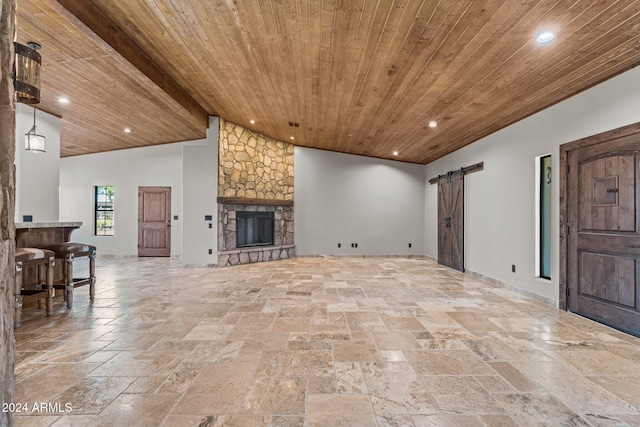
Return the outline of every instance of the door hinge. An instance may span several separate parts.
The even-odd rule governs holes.
[[[566,292],[566,297],[569,298],[570,294],[570,289],[571,288],[567,287]]]
[[[567,175],[569,175],[570,171],[570,167],[571,166],[567,165]]]
[[[570,227],[571,226],[567,225],[567,229],[566,232],[567,230],[567,235],[571,234],[570,233]]]

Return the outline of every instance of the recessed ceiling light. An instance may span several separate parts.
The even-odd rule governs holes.
[[[131,129],[127,127],[128,128],[124,128],[124,132],[127,133],[131,133],[132,131]]]
[[[294,136],[291,136],[290,139],[293,140],[295,139]]]
[[[58,99],[58,103],[63,104],[69,104],[70,102],[68,98],[63,97],[59,97]]]
[[[255,120],[251,119],[250,122],[251,124],[255,124]]]
[[[399,152],[398,151],[394,151],[392,154],[394,155],[392,156],[398,156],[399,154]]]
[[[437,122],[432,120],[432,121],[429,122],[428,125],[430,128],[434,128],[437,127]]]
[[[549,31],[542,31],[537,34],[536,38],[536,42],[540,44],[545,44],[549,43],[555,39],[555,35],[553,32]]]

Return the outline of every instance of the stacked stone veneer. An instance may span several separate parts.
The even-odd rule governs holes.
[[[293,145],[272,139],[235,124],[226,121],[220,118],[218,210],[218,266],[227,266],[291,258],[295,257],[294,234],[294,210],[293,206],[294,184],[294,152]],[[237,211],[251,211],[274,212],[274,245],[236,248],[236,215]]]
[[[293,145],[269,138],[240,126],[226,121],[220,118],[219,170],[219,181],[218,196],[226,198],[239,198],[292,201],[294,193],[294,149]]]
[[[15,350],[15,342],[13,333],[14,319],[14,303],[15,265],[14,261],[15,241],[14,211],[15,207],[15,176],[14,169],[15,147],[15,113],[13,97],[13,80],[11,73],[13,66],[13,42],[15,35],[15,22],[16,0],[5,0],[0,2],[0,130],[0,182],[1,186],[0,203],[0,402],[4,404],[14,403],[13,394]],[[13,426],[12,412],[4,407],[0,412],[0,426]]]

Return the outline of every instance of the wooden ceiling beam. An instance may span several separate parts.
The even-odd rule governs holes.
[[[84,0],[57,0],[57,2],[73,15],[129,62],[159,87],[197,119],[198,123],[207,126],[209,113],[197,102],[170,76],[153,61],[150,56],[131,39],[122,32],[117,25],[96,6],[92,2]]]

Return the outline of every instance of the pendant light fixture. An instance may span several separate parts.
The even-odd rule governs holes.
[[[42,47],[38,43],[34,42],[28,42],[28,47],[14,41],[15,52],[14,71],[14,86],[16,97],[16,101],[27,104],[32,105],[34,110],[33,126],[25,135],[25,150],[33,152],[45,152],[45,137],[38,132],[36,125],[36,110],[35,105],[40,102],[40,79],[41,56],[37,51]]]
[[[43,135],[39,134],[36,125],[36,110],[35,106],[33,107],[34,113],[34,117],[33,126],[28,132],[25,136],[25,150],[33,152],[45,152],[45,138]]]

